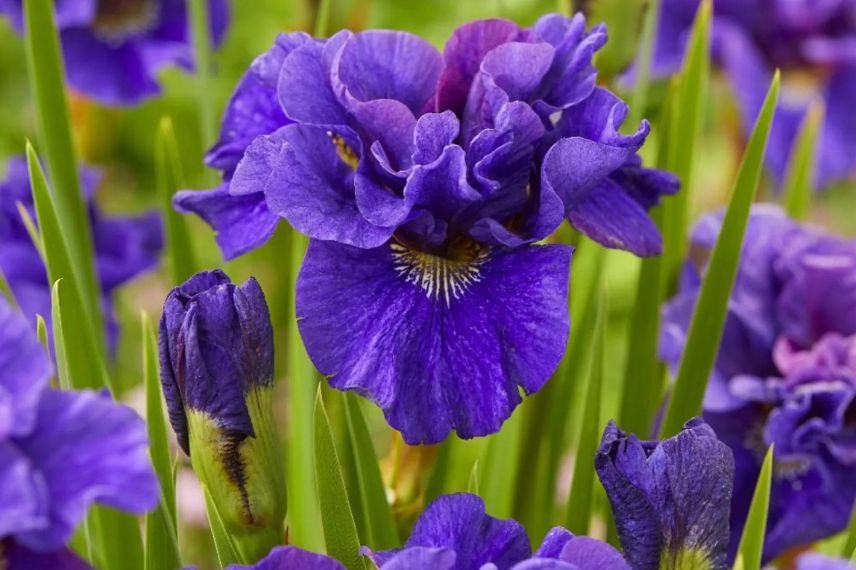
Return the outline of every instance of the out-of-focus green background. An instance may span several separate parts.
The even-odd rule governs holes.
[[[155,206],[153,144],[161,117],[172,116],[187,188],[203,188],[216,177],[202,168],[201,158],[210,141],[201,141],[197,83],[194,77],[174,69],[163,72],[164,95],[134,108],[106,109],[72,94],[71,107],[80,159],[103,168],[107,176],[96,198],[107,212],[139,212]],[[504,16],[529,25],[543,14],[573,5],[588,10],[591,24],[607,20],[611,41],[598,57],[603,80],[618,90],[614,83],[624,66],[634,57],[644,0],[578,0],[564,5],[556,0],[333,0],[329,29],[393,28],[411,31],[424,37],[440,48],[456,25],[479,17]],[[232,19],[225,42],[216,53],[211,96],[219,116],[235,84],[254,57],[268,48],[279,31],[312,30],[318,3],[307,0],[232,0]],[[744,144],[728,85],[720,79],[712,83],[693,194],[692,215],[720,207],[726,198]],[[5,157],[23,153],[25,138],[35,139],[35,121],[28,86],[23,43],[6,21],[0,20],[0,175],[4,172]],[[194,218],[190,222],[198,257],[203,267],[223,267],[236,282],[256,274],[269,298],[280,356],[285,352],[281,342],[287,316],[284,296],[277,293],[287,286],[282,272],[288,261],[282,234],[265,247],[230,263],[223,263],[209,227]],[[606,279],[609,301],[606,387],[602,418],[615,417],[616,394],[623,374],[626,332],[629,310],[633,302],[638,261],[633,256],[620,252],[608,253]],[[171,285],[163,269],[137,280],[122,290],[116,304],[123,330],[114,371],[133,399],[133,388],[140,380],[139,310],[158,316],[161,303]],[[856,207],[856,185],[841,184],[816,197],[811,220],[846,235],[856,230],[853,212]],[[645,113],[655,124],[647,154],[650,158],[656,148],[658,108],[665,86],[655,84]],[[390,439],[380,413],[369,404],[364,408],[376,430],[378,443],[384,453]],[[202,563],[214,550],[200,542],[188,558]],[[464,466],[451,485],[466,490],[470,461],[459,462]],[[477,458],[482,441],[462,443],[459,452]],[[183,487],[180,479],[178,492],[192,494],[192,486]],[[285,359],[278,355],[277,366],[282,372]],[[572,335],[587,333],[572,326]],[[769,189],[761,194],[770,200]]]

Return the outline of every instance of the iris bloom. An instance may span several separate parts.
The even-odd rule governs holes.
[[[517,521],[496,519],[486,514],[483,500],[475,495],[461,493],[441,496],[425,509],[418,519],[408,540],[402,549],[376,553],[363,549],[381,570],[597,570],[605,568],[612,570],[630,569],[618,551],[606,543],[587,537],[577,537],[559,526],[550,531],[539,548],[533,553],[525,530]]]
[[[833,182],[853,175],[856,163],[856,115],[852,111],[852,102],[856,97],[856,0],[714,0],[713,56],[724,70],[733,87],[742,112],[744,127],[748,133],[755,121],[775,69],[781,69],[785,80],[783,97],[776,111],[766,158],[767,166],[777,182],[781,183],[786,173],[790,152],[811,98],[820,97],[826,104],[826,116],[820,136],[816,185],[822,188]],[[661,76],[676,72],[679,68],[694,16],[701,0],[663,0],[652,65],[654,74]]]
[[[100,394],[88,391],[72,392],[53,389],[48,384],[52,371],[50,362],[26,319],[0,298],[0,567],[16,570],[30,569],[35,567],[69,570],[87,567],[65,545],[91,505],[95,502],[138,514],[154,508],[159,500],[157,480],[150,464],[145,424],[132,410]]]
[[[257,59],[238,87],[227,110],[220,141],[207,160],[225,173],[225,185],[206,193],[179,193],[177,207],[198,212],[218,230],[221,247],[231,257],[264,243],[281,217],[312,238],[297,284],[297,309],[300,331],[310,357],[335,388],[357,392],[375,401],[408,443],[439,442],[453,429],[464,438],[496,432],[525,394],[537,391],[552,374],[563,354],[568,335],[567,294],[571,248],[559,245],[537,245],[567,218],[579,230],[603,244],[647,256],[660,253],[660,236],[646,211],[678,186],[673,175],[643,168],[637,153],[649,131],[645,122],[630,136],[618,132],[628,109],[614,94],[596,86],[592,55],[607,41],[603,25],[587,31],[584,19],[550,15],[528,29],[500,19],[471,22],[455,31],[442,54],[417,36],[397,31],[340,32],[325,41],[294,33],[280,37],[271,51]]]
[[[274,359],[273,336],[267,305],[262,290],[254,278],[238,288],[220,270],[199,273],[171,291],[164,304],[159,333],[161,377],[171,423],[183,450],[190,455],[194,470],[210,494],[225,527],[232,535],[236,547],[249,559],[257,559],[281,541],[286,508],[285,485],[279,444],[272,416],[272,403]]]
[[[704,403],[704,417],[735,453],[736,473],[732,510],[732,555],[742,530],[763,457],[770,444],[775,444],[774,473],[764,556],[770,560],[792,546],[805,545],[845,529],[856,494],[856,438],[856,250],[856,243],[822,233],[789,220],[777,207],[756,206],[750,219],[737,280],[730,300],[724,335]],[[691,259],[686,263],[679,293],[665,308],[661,353],[673,367],[678,364],[706,260],[721,226],[721,214],[704,217],[693,231]]]
[[[55,4],[55,14],[69,85],[77,91],[88,97],[108,105],[131,105],[160,93],[157,74],[163,68],[174,64],[190,70],[193,66],[193,54],[186,0],[58,0]],[[228,4],[226,0],[209,0],[210,33],[216,44],[222,40],[228,20]],[[6,14],[17,32],[23,33],[24,29],[22,0],[0,0],[0,14]]]
[[[729,540],[729,510],[734,474],[734,460],[729,449],[699,417],[688,422],[678,435],[661,441],[640,441],[633,435],[624,434],[613,422],[606,428],[595,462],[596,470],[609,498],[625,557],[633,569],[685,570],[724,570],[731,567],[726,563]]]
[[[156,265],[163,243],[160,215],[153,211],[138,217],[103,216],[91,197],[100,180],[100,173],[93,168],[82,168],[81,173],[81,185],[86,199],[94,246],[96,270],[100,279],[102,305],[108,317],[108,339],[111,346],[115,345],[118,332],[111,310],[111,294],[116,288]],[[45,266],[31,239],[19,209],[19,204],[27,211],[31,219],[36,219],[26,160],[21,156],[9,160],[7,178],[0,182],[0,268],[5,276],[22,311],[35,322],[35,315],[39,314],[49,322],[51,317],[51,290]]]

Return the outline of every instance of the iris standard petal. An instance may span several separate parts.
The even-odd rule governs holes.
[[[379,568],[383,570],[456,570],[456,552],[449,548],[412,547],[404,549],[392,556]]]
[[[43,476],[49,494],[50,522],[46,528],[16,533],[15,539],[29,547],[42,550],[59,548],[66,543],[92,503],[96,502],[139,514],[154,508],[159,500],[158,483],[150,462],[145,424],[131,409],[93,392],[67,392],[49,389],[45,391],[40,403],[38,424],[31,434],[17,440],[20,449],[27,455],[33,466]]]
[[[437,93],[437,110],[452,110],[457,116],[462,116],[470,88],[485,56],[493,49],[503,44],[519,39],[524,32],[516,23],[505,19],[494,18],[470,22],[458,27],[447,42],[444,51],[445,65],[439,81]]]
[[[542,184],[548,187],[561,198],[567,210],[585,201],[589,194],[613,172],[624,164],[630,155],[627,149],[580,137],[563,138],[552,146],[545,156],[542,168]]]
[[[352,112],[359,102],[386,99],[401,102],[415,115],[421,114],[434,94],[442,68],[442,59],[438,51],[426,41],[410,33],[390,30],[371,30],[352,35],[344,44],[333,63],[331,76],[333,89],[340,100]]]
[[[356,391],[380,405],[391,425],[402,432],[407,443],[438,443],[454,428],[462,438],[494,433],[520,401],[519,388],[530,394],[540,388],[555,369],[564,351],[569,326],[567,310],[568,274],[571,250],[563,246],[527,247],[508,251],[482,252],[469,259],[455,261],[426,254],[395,243],[368,250],[315,240],[311,241],[297,284],[298,325],[310,357],[335,388]]]

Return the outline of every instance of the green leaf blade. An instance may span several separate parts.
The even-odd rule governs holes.
[[[780,78],[777,72],[773,79],[742,160],[717,241],[713,249],[697,300],[677,376],[661,432],[662,436],[670,436],[678,433],[686,420],[700,413],[705,390],[718,352],[727,314],[727,307],[738,271],[744,236],[751,209],[761,178],[763,159],[780,88]]]
[[[177,213],[172,205],[172,197],[175,191],[184,186],[184,179],[178,158],[179,153],[171,118],[163,117],[160,122],[155,147],[155,170],[158,196],[165,227],[166,247],[170,264],[170,273],[173,284],[182,283],[199,270],[191,235],[188,230],[185,218]]]
[[[146,402],[146,422],[148,430],[150,454],[154,468],[159,480],[161,493],[161,503],[155,511],[146,515],[145,522],[145,553],[144,564],[145,570],[171,570],[181,567],[181,563],[176,529],[177,521],[175,501],[175,488],[172,465],[170,457],[168,434],[163,406],[163,397],[160,383],[156,336],[149,316],[144,311],[141,316],[141,322],[143,346],[143,371]]]
[[[314,410],[314,424],[315,438],[314,461],[325,541],[327,545],[327,553],[338,560],[349,570],[365,570],[366,566],[359,552],[360,542],[349,502],[329,420],[324,405],[319,386],[316,396]]]
[[[25,0],[23,4],[25,29],[24,35],[28,68],[35,104],[38,138],[43,147],[57,207],[58,221],[67,240],[71,265],[75,273],[82,298],[92,321],[98,342],[97,348],[103,351],[103,334],[101,309],[98,299],[98,282],[95,272],[93,243],[87,210],[81,190],[68,106],[65,93],[63,65],[60,54],[59,39],[54,14],[54,3],[50,0]]]
[[[605,295],[601,294],[597,301],[596,322],[593,332],[594,341],[591,353],[592,362],[585,395],[582,423],[577,443],[571,487],[566,510],[566,527],[573,533],[579,535],[588,535],[593,507],[594,471],[594,458],[598,446],[601,427],[600,416],[605,352],[606,318],[607,313]]]
[[[761,564],[769,505],[772,478],[774,449],[771,445],[765,456],[756,486],[743,532],[739,543],[736,567],[740,567],[744,570],[760,570]]]
[[[286,453],[287,486],[289,510],[288,515],[288,531],[291,542],[304,549],[319,552],[325,549],[314,464],[314,420],[312,412],[318,383],[315,370],[303,346],[298,329],[293,297],[291,298],[288,324],[287,351],[287,377],[288,433]],[[292,292],[308,242],[304,236],[292,231],[290,243],[291,248],[289,270]]]
[[[671,287],[686,251],[685,237],[687,233],[690,197],[693,186],[693,175],[698,143],[700,137],[710,71],[710,35],[712,12],[711,0],[703,0],[698,9],[683,66],[674,95],[671,100],[672,104],[669,139],[681,143],[669,145],[668,168],[677,175],[681,182],[681,190],[674,196],[663,199],[663,261],[667,287]]]
[[[361,498],[361,505],[368,534],[365,545],[376,550],[387,550],[400,546],[400,540],[390,506],[387,499],[374,447],[356,395],[346,393],[344,398],[349,440],[353,452]]]
[[[784,188],[784,202],[786,210],[793,219],[804,221],[807,217],[810,209],[816,165],[816,156],[818,137],[823,120],[824,112],[824,106],[822,100],[816,100],[811,106],[802,124],[790,156],[787,175]]]

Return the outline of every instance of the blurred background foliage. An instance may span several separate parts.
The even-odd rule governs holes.
[[[156,206],[154,156],[155,140],[161,117],[173,118],[185,188],[204,188],[214,177],[202,167],[203,152],[213,141],[202,140],[196,78],[171,68],[163,73],[163,96],[131,109],[107,109],[71,93],[70,101],[80,161],[101,167],[106,175],[96,199],[107,212],[134,213]],[[597,57],[601,81],[622,94],[620,74],[635,56],[647,0],[332,0],[330,29],[394,28],[419,34],[441,49],[454,27],[473,19],[502,16],[527,26],[547,12],[585,10],[591,25],[604,20],[608,24],[610,41]],[[454,438],[439,449],[407,448],[389,431],[375,406],[363,405],[383,461],[385,479],[401,520],[411,521],[422,505],[417,499],[432,484],[424,478],[439,455],[453,467],[442,483],[442,491],[467,490],[475,462],[492,440],[509,446],[503,432],[492,437],[463,442]],[[216,54],[210,93],[218,118],[233,88],[254,57],[269,48],[277,32],[297,30],[311,31],[318,6],[314,0],[233,0],[231,22],[225,42]],[[740,130],[736,108],[727,83],[718,79],[711,83],[690,213],[691,219],[722,206],[729,191],[745,141]],[[209,228],[196,218],[188,220],[201,267],[223,267],[237,283],[255,274],[267,294],[276,332],[278,377],[285,377],[285,338],[289,296],[287,232],[284,223],[270,244],[235,261],[224,263]],[[609,300],[606,321],[606,357],[603,374],[602,421],[616,416],[624,371],[629,316],[634,300],[639,261],[629,253],[605,251],[603,281]],[[27,78],[23,42],[5,21],[0,20],[0,177],[4,171],[5,157],[23,153],[25,138],[34,139],[35,121]],[[141,278],[121,291],[117,303],[122,333],[113,372],[131,402],[138,397],[142,374],[139,325],[140,309],[156,316],[171,285],[165,263],[158,271]],[[814,197],[811,220],[845,236],[855,232],[856,185],[844,183]],[[193,524],[205,525],[203,505],[191,503],[197,490],[188,471],[178,474],[179,511],[188,514],[185,558],[205,567],[213,552],[204,532],[193,533]],[[667,86],[654,84],[645,109],[634,115],[646,117],[653,123],[652,137],[643,152],[651,163],[657,148],[659,112]],[[342,416],[343,398],[324,392],[334,421]],[[567,463],[558,478],[557,489],[566,495],[572,466]],[[565,441],[572,442],[579,421],[571,415]],[[760,199],[775,200],[767,184],[759,193]],[[508,509],[525,510],[526,494]],[[490,466],[479,465],[482,481],[491,476]],[[536,405],[541,394],[527,399],[521,409]],[[537,541],[545,529],[528,528]],[[571,335],[587,334],[575,322]],[[604,534],[605,529],[593,528],[593,534]],[[595,497],[597,511],[604,498]],[[573,401],[581,402],[582,394],[575,394]],[[341,420],[334,428],[344,432]],[[509,424],[523,415],[519,410]],[[586,377],[585,362],[579,376]]]

